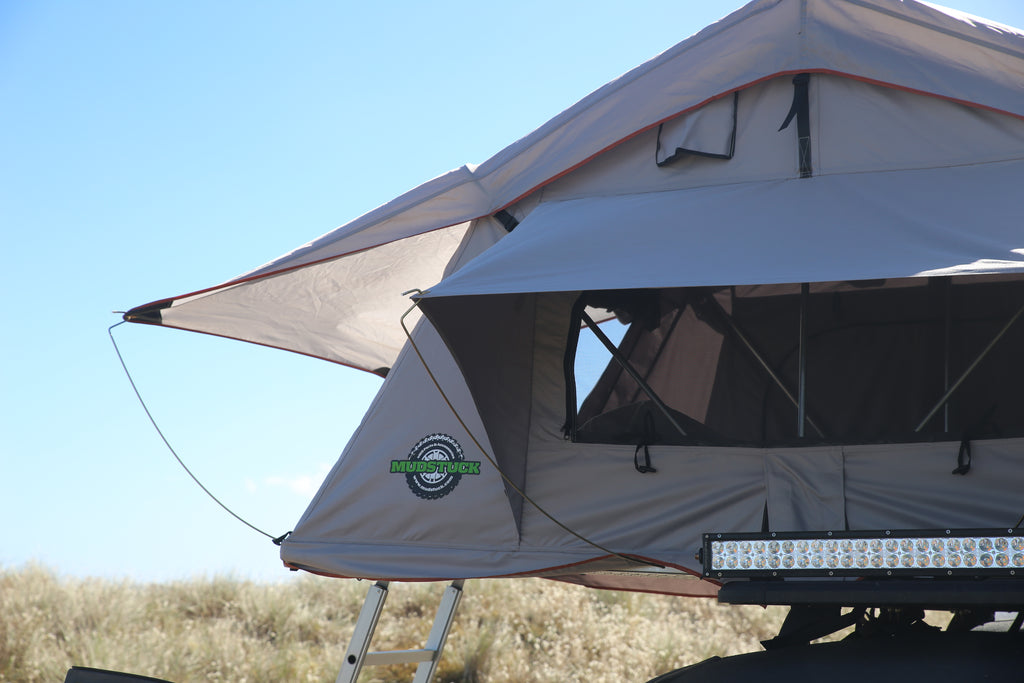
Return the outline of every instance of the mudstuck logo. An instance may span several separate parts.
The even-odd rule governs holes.
[[[412,448],[407,460],[392,460],[390,472],[394,474],[404,474],[408,486],[416,496],[426,499],[438,499],[447,495],[457,486],[463,475],[479,475],[481,462],[477,461],[466,461],[459,443],[452,436],[436,433],[423,438]]]

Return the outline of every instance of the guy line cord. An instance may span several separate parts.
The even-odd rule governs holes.
[[[640,558],[627,556],[612,550],[584,536],[557,519],[532,498],[505,473],[496,460],[483,446],[465,422],[439,383],[415,342],[405,322],[407,316],[419,305],[415,300],[408,310],[402,315],[400,321],[410,345],[426,371],[431,381],[462,428],[477,448],[495,469],[508,486],[545,517],[563,530],[585,543],[609,555],[631,563],[639,563],[661,568],[662,565]],[[413,289],[403,293],[403,297],[414,293],[423,294],[422,290]]]
[[[138,400],[150,422],[165,445],[178,463],[200,489],[224,510],[233,517],[251,529],[272,540],[276,545],[280,545],[291,532],[277,537],[255,526],[234,512],[220,500],[205,486],[200,481],[179,456],[158,425],[143,398],[123,358],[113,334],[113,329],[126,322],[122,320],[108,328],[108,333],[119,361]]]

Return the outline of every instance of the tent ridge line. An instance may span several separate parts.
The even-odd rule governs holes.
[[[128,313],[142,309],[173,303],[182,299],[194,297],[258,280],[278,276],[300,268],[322,264],[332,260],[349,256],[393,243],[411,237],[452,227],[491,215],[496,209],[478,216],[463,217],[445,225],[428,228],[414,234],[342,253],[265,272],[256,272],[223,282],[219,284],[179,295],[156,300],[130,309]],[[341,235],[319,248],[322,248],[399,216],[444,195],[453,190],[471,183],[477,185],[485,196],[490,196],[473,172],[464,165],[450,172],[463,171],[470,176],[453,186],[440,189],[418,201],[413,206],[404,208],[396,207],[378,217],[374,216],[371,223],[362,229]],[[404,193],[395,199],[373,209],[354,219],[349,224],[362,220],[370,220],[370,216],[431,181],[427,181]],[[142,322],[137,319],[130,322]],[[342,225],[337,230],[346,226]]]
[[[480,187],[483,195],[490,197],[489,193],[481,186],[474,172],[466,163],[415,186],[396,197],[358,216],[347,223],[341,225],[313,240],[311,245],[334,232],[347,228],[344,234],[338,235],[329,241],[311,250],[323,249],[339,241],[371,229],[380,224],[417,208],[468,184],[473,183]],[[426,186],[454,173],[465,177],[451,185],[437,189],[408,206],[391,206],[399,203],[403,198]],[[254,271],[222,284],[223,287],[236,282],[242,282],[254,277],[282,272],[289,269],[276,270],[265,273],[257,272],[269,264],[265,264]],[[310,265],[334,258],[355,253],[391,242],[386,242],[332,257],[326,257],[309,262],[303,265]],[[435,230],[473,220],[473,218],[464,218]],[[358,229],[354,227],[356,223],[363,223]],[[428,228],[424,233],[433,230]]]
[[[495,211],[506,209],[530,195],[583,166],[599,156],[632,139],[657,127],[668,121],[696,110],[712,102],[726,97],[732,94],[778,77],[814,71],[806,69],[796,69],[771,73],[709,97],[695,104],[657,120],[640,128],[609,144],[569,167],[532,187],[508,202],[499,207]],[[488,174],[496,172],[496,170],[488,172]]]
[[[183,294],[156,300],[130,309],[127,314],[144,309],[160,306],[166,308],[183,299],[200,296],[263,279],[268,279],[302,268],[324,264],[332,260],[343,258],[384,246],[412,237],[442,230],[488,217],[505,207],[490,209],[483,214],[460,218],[441,226],[427,228],[413,234],[345,252],[265,272],[258,272],[240,277],[215,285]],[[396,208],[374,219],[371,224],[360,230],[341,235],[321,247],[322,248],[411,211],[458,188],[471,184],[476,185],[484,196],[489,197],[489,204],[493,205],[493,200],[480,178],[464,165],[452,171],[464,170],[469,177],[453,186],[437,190],[410,207]],[[356,218],[353,222],[365,219],[393,202],[423,186],[423,183],[396,198]],[[140,320],[130,320],[130,322],[143,322]]]
[[[386,212],[384,208],[431,182],[429,180],[408,190],[394,199],[371,210],[352,221],[367,220],[376,212],[382,212],[381,217],[374,216],[371,223],[362,229],[349,232],[334,239],[322,246],[328,246],[340,240],[370,229],[379,224],[416,209],[455,190],[474,184],[479,190],[481,195],[487,198],[487,206],[493,206],[494,200],[487,188],[482,184],[480,176],[467,163],[447,172],[451,174],[458,173],[465,177],[454,185],[439,189],[421,199],[410,207],[396,207]],[[500,209],[488,209],[486,213],[479,215],[465,216],[461,219],[446,225],[434,228],[429,228],[417,234],[422,234],[473,221],[493,214]],[[334,258],[338,258],[392,243],[404,238],[398,239],[345,253],[334,257],[328,257],[305,264],[310,265]],[[268,275],[278,271],[271,271]]]
[[[764,12],[773,10],[785,0],[775,0],[772,4],[754,9],[749,13],[716,27],[716,25],[726,21],[732,14],[725,17],[633,68],[588,94],[563,112],[497,153],[481,164],[479,168],[485,168],[489,162],[517,146],[529,148],[561,131],[583,114],[612,95],[646,77],[654,70],[712,39],[755,16]],[[525,150],[510,153],[510,160],[519,157]],[[484,172],[485,177],[495,171],[486,168]],[[705,103],[724,95],[710,97]],[[508,162],[499,163],[499,168]],[[558,121],[564,115],[566,120]]]
[[[712,102],[740,91],[779,77],[792,76],[802,73],[809,73],[841,77],[872,85],[938,99],[1019,119],[1024,121],[1024,113],[1017,113],[973,101],[956,98],[852,73],[821,67],[789,69],[768,74],[708,98],[696,104],[660,119],[633,132],[595,152],[582,160],[525,191],[510,201],[498,207],[494,211],[506,209],[539,190],[585,165],[599,156],[632,139],[657,127],[668,121],[696,110]],[[487,172],[485,176],[498,170]]]
[[[569,167],[546,179],[494,210],[497,211],[504,210],[543,188],[569,174],[593,160],[597,157],[659,126],[668,121],[696,110],[712,102],[744,89],[781,75],[785,75],[785,71],[760,78],[706,99],[702,101],[647,125],[609,144]]]
[[[897,20],[902,21],[955,38],[1020,59],[1024,61],[1024,53],[949,28],[934,25],[909,16],[903,15],[892,10],[873,3],[868,0],[843,0],[847,3],[888,16]],[[944,13],[938,12],[948,19],[963,21]],[[995,29],[992,23],[981,24],[988,29]],[[930,7],[921,3],[929,11],[937,11]]]
[[[507,164],[508,160],[503,161],[496,170],[487,168],[489,162],[520,142],[527,149],[511,154],[510,159],[515,159],[539,141],[546,139],[570,125],[581,114],[590,109],[610,95],[648,75],[651,70],[671,60],[757,14],[774,9],[784,0],[777,0],[774,4],[762,7],[719,27],[698,41],[690,41],[712,27],[707,27],[682,43],[658,55],[587,96],[573,107],[580,106],[568,119],[557,124],[552,119],[550,131],[542,126],[481,164],[482,176],[486,177]],[[984,105],[941,95],[829,69],[813,68],[779,71],[725,92],[708,98],[700,103],[657,121],[609,145],[553,178],[543,182],[496,210],[504,209],[531,193],[592,159],[596,156],[664,122],[731,93],[778,76],[807,72],[836,74],[875,84],[938,97],[963,104],[1024,118],[1020,115]],[[844,0],[848,3],[900,20],[1024,60],[1024,54],[988,41],[982,40],[951,29],[933,25],[872,4],[865,0]],[[801,63],[804,59],[805,42],[802,38],[805,33],[805,23],[809,14],[807,0],[800,0],[799,50]],[[622,82],[630,73],[636,77],[626,82]],[[651,63],[663,58],[655,65]]]
[[[312,266],[320,265],[335,260],[351,256],[417,236],[455,227],[491,215],[487,213],[477,217],[463,220],[437,227],[428,228],[413,234],[346,252],[303,263],[295,264],[277,270],[254,274],[187,293],[153,301],[149,303],[134,307],[124,314],[128,316],[135,312],[157,306],[169,307],[182,300],[218,292],[260,280],[268,279],[287,274],[292,271]],[[167,327],[174,327],[161,323],[149,322],[147,324],[159,325]],[[147,322],[139,319],[133,319],[128,322]],[[193,331],[188,328],[180,327],[179,329]],[[232,337],[226,338],[237,339]]]

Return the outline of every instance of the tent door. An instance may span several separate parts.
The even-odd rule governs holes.
[[[379,581],[370,588],[359,615],[348,650],[336,683],[355,683],[363,666],[419,663],[412,683],[430,683],[440,658],[453,621],[455,612],[461,599],[464,580],[460,579],[452,582],[446,589],[441,599],[426,645],[422,649],[367,652],[382,612],[389,590],[389,581]]]

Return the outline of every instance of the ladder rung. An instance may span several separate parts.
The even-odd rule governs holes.
[[[364,665],[371,666],[416,663],[432,661],[436,653],[434,650],[426,649],[412,649],[410,650],[403,650],[370,652],[366,654],[364,661]]]
[[[375,631],[388,593],[389,581],[379,581],[370,588],[356,624],[350,644],[337,679],[336,683],[355,683],[363,666],[403,664],[418,664],[412,683],[429,683],[433,676],[449,633],[456,610],[461,599],[465,579],[455,579],[444,591],[424,648],[417,649],[368,652],[368,647]]]

